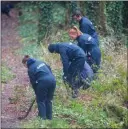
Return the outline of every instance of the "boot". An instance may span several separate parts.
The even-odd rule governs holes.
[[[78,89],[74,89],[73,91],[72,89],[72,98],[77,98],[78,96]]]
[[[82,85],[82,89],[85,90],[91,86],[91,79],[89,78],[85,78],[87,79],[82,79],[81,83]]]

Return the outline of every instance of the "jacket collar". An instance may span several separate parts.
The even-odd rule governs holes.
[[[30,58],[27,62],[27,67],[29,68],[31,64],[35,63],[36,60],[32,58]]]
[[[81,24],[83,20],[84,17],[83,16],[79,22],[79,24]]]

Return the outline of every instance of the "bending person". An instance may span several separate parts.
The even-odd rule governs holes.
[[[74,44],[70,43],[58,43],[56,44],[51,44],[48,46],[48,50],[52,53],[56,53],[60,54],[63,66],[63,74],[64,72],[63,79],[66,80],[68,82],[72,89],[72,97],[74,98],[78,96],[78,86],[75,84],[76,80],[76,79],[81,71],[82,71],[84,67],[85,59],[86,58],[85,55],[84,51],[78,46]]]
[[[78,44],[78,46],[82,48],[83,49],[85,53],[87,58],[85,59],[87,59],[87,63],[92,67],[94,73],[98,72],[97,71],[100,67],[101,57],[101,53],[99,48],[97,44],[94,39],[94,38],[87,34],[84,34],[75,26],[73,27],[69,30],[69,35],[71,39],[76,40],[77,40]]]
[[[36,60],[32,58],[31,58],[27,55],[23,58],[22,62],[27,69],[28,67],[28,73],[30,80],[31,83],[36,95],[36,97],[39,113],[38,112],[39,117],[41,117],[43,119],[50,119],[51,121],[52,117],[52,101],[56,85],[56,81],[54,75],[53,75],[51,70],[50,68],[45,62]]]
[[[80,74],[81,79],[80,82],[80,86],[79,84],[80,88],[82,85],[83,89],[86,89],[90,87],[91,85],[91,81],[93,80],[94,76],[93,70],[91,68],[87,62],[85,61],[84,67],[81,73]]]

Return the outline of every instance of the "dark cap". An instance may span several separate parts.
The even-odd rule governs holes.
[[[75,16],[82,16],[81,10],[79,9],[75,10],[74,9],[72,17]]]
[[[54,52],[56,48],[56,44],[51,44],[48,46],[48,50],[52,53]]]

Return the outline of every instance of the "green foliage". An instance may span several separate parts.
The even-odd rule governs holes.
[[[38,37],[38,27],[37,29],[38,22],[37,20],[39,16],[38,17],[38,13],[37,13],[32,10],[37,10],[37,7],[36,7],[31,4],[29,4],[23,3],[19,5],[21,9],[20,10],[22,11],[22,15],[19,17],[19,21],[20,25],[18,28],[19,33],[22,38],[23,38],[22,40],[26,39],[25,40],[25,42],[33,42],[33,41],[37,43]]]
[[[21,123],[23,129],[24,128],[44,128],[44,127],[46,124],[46,122],[41,120],[40,118],[35,118],[33,119],[23,123]]]
[[[37,4],[39,8],[39,15],[40,13],[39,17],[38,30],[38,42],[39,44],[41,40],[49,36],[47,35],[50,35],[50,31],[52,30],[52,22],[53,18],[52,13],[53,2],[48,1],[50,2],[48,2],[41,1],[37,2]]]
[[[70,9],[70,13],[69,17],[70,15],[69,19],[70,17],[70,22],[69,23],[71,26],[75,24],[76,24],[76,20],[75,22],[72,18],[73,11],[74,12],[78,7],[77,1],[71,1],[69,4]]]
[[[67,42],[71,41],[70,36],[69,38],[68,32],[62,30],[62,31],[57,32],[56,36],[53,36],[53,40],[52,38],[53,42],[57,43],[55,42]]]
[[[69,127],[68,123],[64,120],[56,118],[54,120],[50,121],[46,120],[47,121],[44,121],[41,119],[37,117],[37,118],[30,120],[27,122],[23,122],[25,123],[21,126],[24,128],[69,128]]]
[[[71,104],[69,104],[69,107],[75,111],[77,112],[81,112],[80,113],[84,111],[85,110],[83,106],[84,105],[78,102],[76,103],[77,102],[72,100]]]
[[[106,11],[107,21],[108,25],[112,27],[114,30],[114,31],[117,35],[122,33],[122,29],[124,29],[121,27],[123,26],[122,21],[123,16],[122,18],[123,3],[122,1],[110,1],[112,2],[107,1],[106,4]]]
[[[72,101],[71,103],[72,107],[68,106],[68,107],[60,105],[61,106],[54,106],[55,115],[58,117],[62,118],[60,119],[65,119],[69,122],[72,122],[70,121],[74,120],[76,125],[79,125],[79,127],[94,128],[92,127],[98,128],[111,127],[109,126],[110,122],[107,117],[107,114],[103,111],[104,110],[97,107],[87,107],[86,105],[86,108],[82,106],[81,106],[74,101],[72,105]],[[84,108],[81,110],[79,109]],[[77,106],[78,104],[80,106]],[[76,106],[74,106],[75,104]],[[72,128],[72,125],[71,126]]]
[[[21,5],[19,3],[19,7],[22,12],[22,14],[20,17],[20,21],[23,23],[23,21],[27,21],[23,24],[31,24],[29,29],[28,25],[24,26],[24,27],[26,30],[26,32],[21,34],[24,36],[32,35],[36,35],[36,42],[41,43],[42,40],[47,38],[51,36],[49,35],[56,33],[55,31],[58,29],[62,29],[66,26],[77,24],[73,19],[72,21],[72,12],[79,7],[79,8],[84,9],[81,11],[85,11],[83,13],[87,15],[94,25],[95,25],[96,29],[99,29],[100,25],[99,13],[100,3],[99,1],[86,1],[81,4],[80,5],[78,1],[63,1],[57,2],[47,1],[49,2],[43,1],[34,1],[30,2],[22,2]],[[122,13],[124,7],[126,8],[122,1],[116,1],[112,2],[107,1],[105,4],[104,13],[106,17],[104,20],[105,25],[107,25],[107,29],[110,33],[114,30],[118,37],[121,33],[123,29],[123,20],[124,18],[126,22],[126,14],[124,13]],[[35,36],[32,36],[32,40],[33,38]]]
[[[62,4],[56,3],[54,3],[54,7],[52,11],[53,13],[53,23],[54,25],[59,27],[59,25],[65,25],[65,13],[66,9],[65,8]],[[60,29],[61,29],[61,28],[60,27]]]
[[[24,48],[18,51],[17,51],[17,54],[21,54],[21,55],[29,55],[31,56],[37,58],[39,57],[42,56],[43,53],[43,51],[42,51],[41,47],[36,44],[34,44],[34,43],[30,44],[29,43],[27,44],[27,41],[26,42],[24,41],[23,43],[24,47],[23,47]],[[25,42],[25,43],[24,42]]]
[[[124,4],[123,9],[123,27],[127,29],[127,31],[125,32],[128,32],[128,22],[127,24],[128,17],[127,19],[128,13],[128,8],[127,10],[128,5],[127,1],[123,1],[123,6]],[[126,34],[127,34],[128,33],[126,33]]]
[[[112,120],[110,124],[111,127],[116,127],[117,129],[117,127],[121,128],[125,128],[127,127],[127,123],[126,121],[128,120],[127,115],[128,111],[126,107],[125,107],[120,104],[120,100],[119,100],[118,96],[114,95],[116,96],[113,97],[112,93],[111,96],[108,100],[105,100],[105,104],[104,109],[109,117],[110,120]],[[116,121],[115,122],[115,123],[112,122]]]
[[[12,72],[10,68],[9,68],[4,64],[2,64],[1,71],[1,81],[2,83],[6,83],[13,79],[15,76]]]
[[[55,119],[52,121],[51,120],[51,125],[50,123],[49,128],[69,128],[69,126],[67,122],[63,119],[64,120],[57,118]]]
[[[98,19],[97,18],[99,5],[99,1],[87,1],[85,5],[86,10],[86,14],[89,19],[90,19],[95,26],[95,28],[98,24]]]
[[[20,32],[19,30],[20,33],[19,33],[23,38],[27,38],[28,40],[28,41],[32,42],[30,41],[35,41],[36,43],[37,39],[37,28],[36,24],[30,23],[26,23],[28,24],[24,24],[24,25],[19,27]]]

